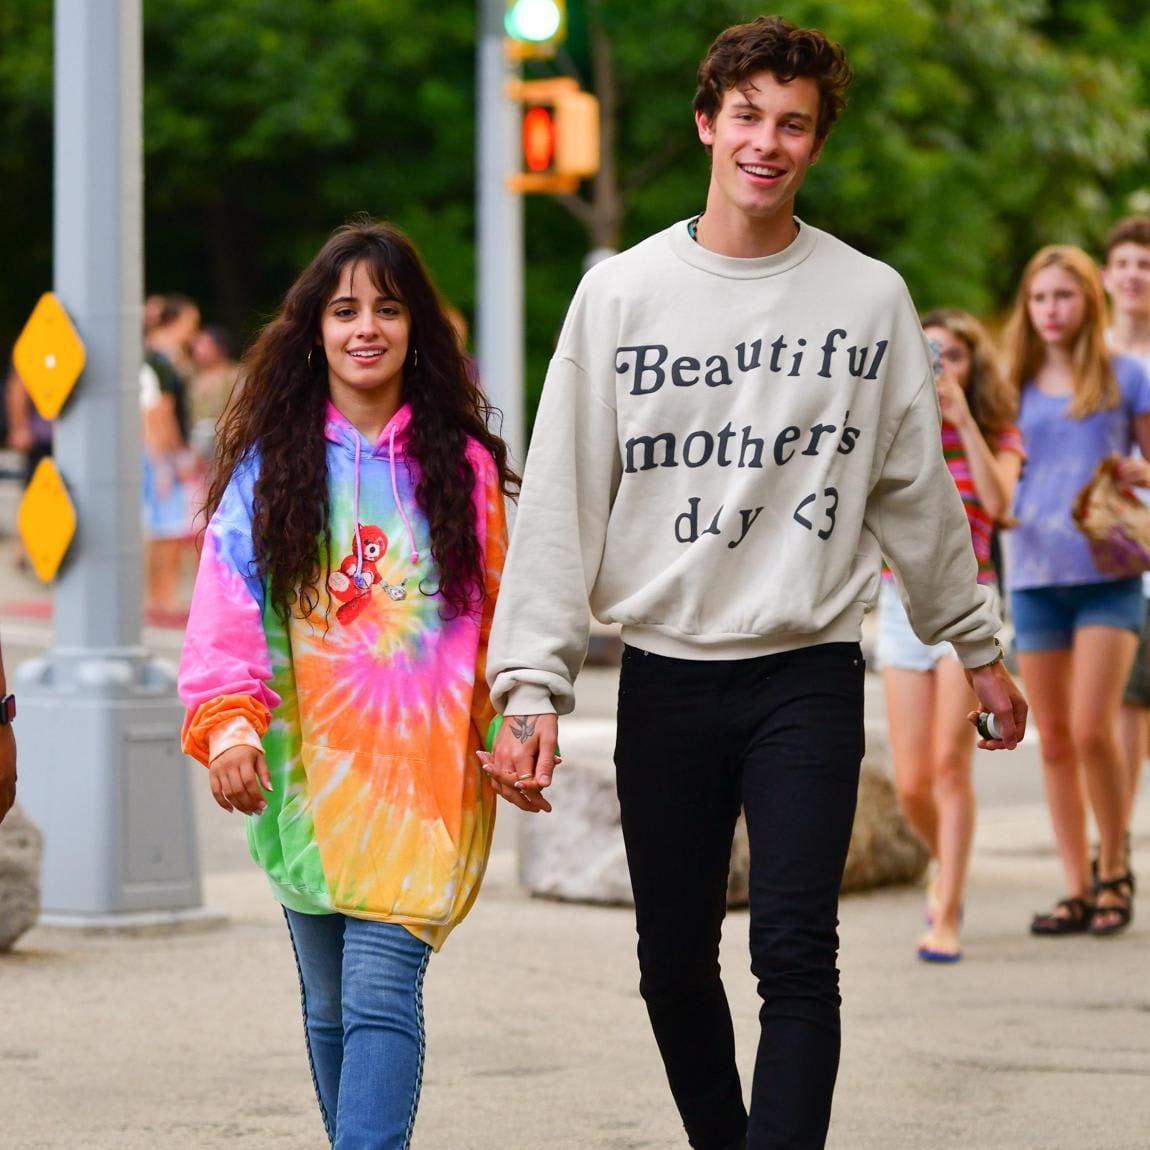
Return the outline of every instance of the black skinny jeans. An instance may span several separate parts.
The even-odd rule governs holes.
[[[820,1150],[825,1142],[840,1051],[837,914],[839,889],[853,822],[863,744],[864,661],[858,644],[827,644],[753,659],[721,661],[675,660],[626,647],[621,674],[615,759],[623,830],[636,907],[641,991],[690,1145],[698,1150],[725,1150],[746,1136],[749,1150]],[[732,1021],[717,962],[733,829],[741,805],[745,813],[750,845],[750,949],[762,1005],[749,1120],[736,1067]]]

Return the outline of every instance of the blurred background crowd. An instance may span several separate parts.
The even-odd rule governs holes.
[[[142,453],[141,520],[145,550],[145,609],[152,624],[181,624],[186,616],[188,583],[195,564],[194,535],[203,524],[200,513],[204,483],[212,460],[217,422],[225,413],[236,388],[239,370],[235,340],[227,327],[202,324],[200,307],[185,294],[151,294],[144,303],[144,358],[139,379]],[[39,462],[52,452],[52,426],[38,412],[9,359],[5,387],[4,424],[6,445],[21,457],[20,480],[26,487]],[[29,562],[18,542],[15,563],[24,570]]]

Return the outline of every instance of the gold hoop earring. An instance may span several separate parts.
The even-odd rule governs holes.
[[[312,353],[313,349],[309,349],[306,359],[307,367],[309,371],[312,369]]]

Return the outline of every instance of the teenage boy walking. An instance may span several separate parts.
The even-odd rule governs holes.
[[[939,448],[939,414],[928,352],[908,293],[897,273],[794,217],[794,199],[840,111],[851,73],[841,49],[819,32],[765,16],[721,33],[702,62],[694,105],[698,136],[712,157],[705,210],[590,270],[576,292],[548,372],[491,641],[488,668],[495,703],[507,716],[488,766],[496,789],[521,807],[546,810],[560,715],[569,712],[588,637],[588,614],[624,625],[615,767],[636,910],[641,990],[690,1144],[700,1150],[822,1147],[840,1054],[837,899],[853,818],[863,740],[862,615],[877,591],[882,553],[904,587],[911,621],[923,642],[952,641],[984,709],[998,715],[1002,737],[981,746],[1013,747],[1025,731],[1026,705],[1003,665],[990,593],[979,585],[967,521]],[[750,946],[763,1006],[748,1120],[735,1061],[732,1023],[717,962],[731,840],[741,805],[751,843]]]
[[[1112,352],[1135,357],[1150,374],[1150,216],[1128,216],[1116,223],[1107,236],[1102,276],[1110,303],[1111,325],[1107,335]],[[1143,589],[1148,601],[1138,652],[1125,690],[1119,724],[1119,732],[1127,770],[1127,832],[1126,836],[1127,872],[1130,877],[1130,825],[1137,796],[1142,765],[1150,747],[1150,574],[1143,577]]]

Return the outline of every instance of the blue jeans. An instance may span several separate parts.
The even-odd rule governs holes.
[[[425,1047],[422,988],[431,949],[399,924],[368,921],[339,914],[309,915],[285,909],[298,967],[304,1023],[314,1084],[328,1138],[336,1150],[408,1150],[411,1139],[421,1087]]]
[[[626,647],[621,672],[616,753],[617,785],[637,919],[640,988],[690,1145],[698,1150],[745,1146],[752,1150],[821,1150],[828,1128],[840,1049],[837,916],[838,896],[855,811],[863,737],[864,662],[858,644],[836,643],[744,660],[700,661],[667,658]],[[750,849],[750,949],[760,997],[760,1036],[748,1117],[736,1064],[732,1020],[720,974],[719,951],[733,830],[741,806],[745,813]]]

